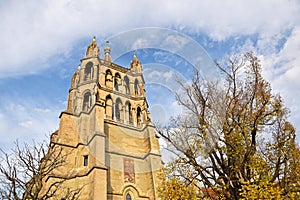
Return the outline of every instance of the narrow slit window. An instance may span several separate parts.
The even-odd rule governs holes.
[[[84,166],[88,166],[88,155],[84,155],[84,163],[83,161]]]

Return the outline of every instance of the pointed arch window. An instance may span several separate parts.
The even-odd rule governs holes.
[[[130,94],[130,87],[129,80],[127,76],[124,77],[124,82],[125,92],[126,94]]]
[[[110,95],[109,94],[106,98],[105,107],[105,114],[107,119],[111,119],[113,118],[112,111],[112,100]]]
[[[85,111],[87,111],[91,108],[92,104],[91,94],[90,92],[86,92],[84,95],[83,104],[82,110]]]
[[[119,87],[121,84],[121,77],[118,72],[117,74],[116,72],[114,80],[114,89],[117,91],[119,91]]]
[[[88,62],[85,67],[84,74],[84,80],[89,80],[93,78],[93,64],[92,62]]]
[[[137,96],[141,95],[140,94],[140,88],[138,80],[136,79],[134,83],[134,94]]]

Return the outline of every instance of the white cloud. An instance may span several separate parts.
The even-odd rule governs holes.
[[[190,42],[187,38],[182,35],[168,35],[164,40],[162,44],[160,45],[163,47],[167,49],[174,49],[176,51],[178,49],[184,49],[184,46],[188,44]]]
[[[42,113],[49,113],[52,111],[50,109],[46,108],[34,108],[34,111]]]
[[[169,81],[172,77],[174,80],[175,76],[174,78],[174,72],[170,70],[165,72],[159,71],[153,71],[147,74],[147,78],[152,79],[153,81],[154,77],[156,79],[163,80],[167,82],[169,82]]]
[[[47,138],[44,137],[58,128],[58,120],[59,108],[53,107],[44,108],[40,105],[39,108],[34,108],[34,106],[39,104],[40,99],[32,100],[34,99],[22,99],[25,101],[21,103],[10,101],[4,101],[0,102],[0,130],[1,144],[1,148],[11,146],[13,141],[17,140],[30,142],[34,138],[35,140],[40,141]]]
[[[149,45],[147,40],[146,40],[142,38],[138,38],[132,45],[132,49],[137,49],[142,48]]]
[[[68,52],[80,39],[91,38],[94,34],[101,37],[126,31],[135,28],[154,26],[167,27],[176,27],[180,30],[184,29],[196,33],[203,32],[209,35],[213,40],[223,40],[230,36],[241,34],[248,34],[257,33],[271,36],[300,22],[299,14],[299,1],[293,0],[289,1],[279,0],[271,2],[267,0],[251,1],[238,1],[233,0],[223,1],[213,1],[209,0],[195,1],[189,0],[184,2],[171,0],[161,1],[140,1],[130,0],[123,3],[116,1],[103,1],[89,0],[71,1],[67,0],[57,1],[53,0],[47,1],[21,1],[13,0],[7,2],[0,7],[0,26],[3,28],[0,33],[0,42],[1,46],[0,53],[2,58],[0,68],[1,76],[9,76],[20,74],[33,73],[44,68],[49,67],[46,63],[51,56]],[[181,44],[177,37],[173,39],[177,44]]]
[[[274,90],[282,95],[287,106],[291,111],[291,120],[298,130],[300,129],[299,125],[300,123],[299,109],[300,89],[299,91],[300,85],[300,56],[300,26],[296,26],[293,30],[291,34],[288,38],[282,49],[278,53],[276,51],[269,55],[264,55],[260,57],[262,58],[263,72],[264,74],[271,83]]]
[[[31,121],[23,121],[25,122],[21,122],[18,124],[22,127],[29,128],[33,125],[33,122]]]
[[[178,79],[184,82],[188,82],[187,81],[183,73],[186,71],[181,71],[183,72],[177,71],[171,67],[166,65],[154,63],[148,63],[144,65],[144,67],[143,74],[147,85],[156,84],[154,85],[159,85],[165,88],[174,94],[177,92],[180,87],[178,83]]]
[[[49,67],[49,59],[57,54],[64,58],[69,58],[74,47],[81,48],[79,44],[95,35],[100,39],[116,34],[138,28],[153,27],[173,28],[197,35],[206,34],[213,40],[221,43],[230,37],[257,35],[258,41],[246,40],[246,43],[237,51],[254,50],[260,53],[265,67],[264,74],[271,82],[274,89],[281,92],[292,111],[294,123],[300,124],[300,119],[296,115],[299,110],[298,102],[300,97],[299,92],[300,37],[300,2],[296,0],[276,0],[272,1],[266,0],[253,0],[243,1],[229,0],[225,1],[207,0],[196,1],[192,0],[182,1],[170,0],[160,1],[156,0],[144,1],[129,0],[125,2],[113,1],[80,0],[76,1],[64,0],[35,1],[31,0],[25,1],[12,0],[0,4],[0,53],[1,57],[0,70],[0,78],[35,73]],[[36,107],[35,102],[31,105],[26,105],[15,102],[0,107],[0,128],[3,134],[7,132],[16,134],[8,138],[15,138],[37,132],[44,133],[57,126],[57,113],[61,110],[49,108]],[[208,57],[202,49],[201,55],[195,54],[201,52],[201,46],[195,42],[179,35],[170,35],[167,31],[162,35],[154,31],[149,33],[146,40],[133,34],[125,40],[118,41],[130,49],[154,45],[155,48],[163,47],[179,55],[193,65],[200,62],[207,66],[208,61],[202,58]],[[176,88],[170,81],[173,74],[179,73],[173,71],[160,71],[160,76],[166,80],[151,79],[175,92]],[[293,30],[280,52],[277,47],[281,40],[286,37],[286,30]],[[15,124],[24,125],[27,129],[21,129]],[[206,68],[200,68],[203,72],[208,73]],[[10,113],[8,118],[6,113]]]
[[[171,105],[170,107],[172,112],[170,112],[170,117],[173,116],[175,116],[183,113],[183,107],[179,105],[177,101],[176,100],[172,102],[171,101]]]
[[[153,57],[155,61],[161,63],[165,63],[169,61],[170,57],[170,53],[168,52],[159,51],[155,51],[153,54]],[[174,56],[173,54],[172,57]]]
[[[154,122],[157,125],[163,125],[167,122],[168,118],[166,117],[168,117],[168,113],[170,113],[165,109],[167,108],[163,105],[157,104],[150,106],[151,119],[153,123]]]
[[[162,77],[166,79],[166,81],[169,81],[173,76],[174,78],[174,72],[173,71],[169,71],[164,73],[163,72]]]

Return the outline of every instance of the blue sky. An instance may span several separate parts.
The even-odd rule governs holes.
[[[110,40],[113,58],[116,63],[128,67],[134,50],[144,67],[144,75],[147,82],[146,88],[148,101],[153,120],[163,122],[171,115],[182,112],[172,96],[177,89],[174,79],[175,74],[188,82],[194,65],[207,77],[214,77],[215,70],[210,63],[215,60],[237,53],[252,51],[258,56],[262,64],[264,77],[271,83],[274,92],[278,92],[282,95],[287,106],[291,111],[290,119],[298,130],[300,130],[299,102],[300,96],[300,2],[296,0],[249,0],[237,1],[233,0],[219,1],[214,0],[186,1],[171,0],[159,1],[136,1],[130,0],[125,2],[115,1],[65,0],[57,1],[53,0],[45,1],[0,1],[0,53],[1,57],[0,72],[0,148],[8,148],[16,139],[28,141],[35,139],[40,140],[53,131],[57,129],[59,121],[58,116],[65,109],[71,77],[84,55],[87,46],[95,34],[102,51],[106,40]]]

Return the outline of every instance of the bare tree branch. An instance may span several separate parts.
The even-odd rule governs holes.
[[[66,199],[78,199],[81,191],[84,186],[75,189],[65,188],[63,186],[66,181],[70,179],[68,175],[64,178],[56,179],[48,186],[46,191],[41,192],[44,185],[44,179],[53,173],[58,168],[66,165],[65,160],[68,154],[58,145],[48,144],[45,142],[39,143],[33,142],[32,146],[26,143],[21,146],[16,140],[14,149],[9,153],[0,149],[1,154],[0,161],[0,197],[3,199],[12,199],[16,200],[23,199],[47,199],[58,196],[58,193]]]

